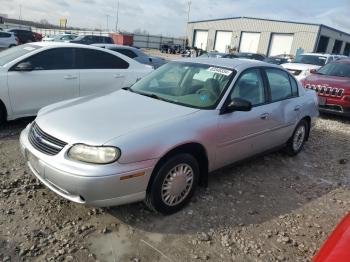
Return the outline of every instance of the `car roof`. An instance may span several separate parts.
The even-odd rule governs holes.
[[[338,60],[336,60],[330,63],[339,63],[346,64],[350,64],[350,58],[342,58]]]
[[[278,66],[264,62],[255,60],[247,59],[233,58],[235,59],[227,58],[186,58],[182,59],[176,60],[182,62],[196,63],[209,65],[221,67],[231,68],[235,69],[242,68],[247,68],[252,67],[263,66],[280,68],[282,67]]]
[[[299,55],[303,55],[318,56],[322,56],[326,57],[333,56],[331,54],[319,53],[304,53]]]
[[[118,47],[116,48],[132,49],[136,49],[136,48],[128,46],[115,44],[105,44],[101,43],[103,44],[93,44],[93,46],[102,47],[109,48]]]
[[[102,48],[97,46],[91,45],[86,45],[77,43],[61,42],[31,42],[30,45],[34,45],[46,48],[63,47],[75,47],[89,49],[97,49],[101,50]],[[110,50],[109,52],[111,52]]]

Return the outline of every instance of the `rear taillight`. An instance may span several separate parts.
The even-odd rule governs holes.
[[[17,43],[18,46],[19,44],[19,39],[16,35],[15,39]]]

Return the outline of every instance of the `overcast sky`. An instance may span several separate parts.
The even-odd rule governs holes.
[[[350,0],[292,0],[192,0],[190,20],[201,20],[226,17],[246,16],[316,23],[322,23],[350,33],[350,21],[348,17],[350,12]],[[59,18],[67,18],[69,26],[106,29],[107,25],[107,14],[110,29],[115,28],[117,0],[0,0],[0,13],[5,13],[11,18],[18,18],[20,13],[20,6],[22,6],[22,19],[38,21],[45,19],[54,24],[59,24]],[[185,27],[187,18],[188,0],[120,0],[119,28],[131,32],[137,29],[146,30],[152,34],[160,34],[174,36],[181,36],[185,34]]]

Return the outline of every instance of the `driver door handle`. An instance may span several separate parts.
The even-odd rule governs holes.
[[[295,107],[294,110],[295,111],[300,111],[301,107],[300,105],[299,105]]]
[[[68,75],[64,76],[64,79],[68,80],[73,79],[77,79],[78,77],[74,75]]]
[[[263,120],[267,120],[268,119],[270,114],[268,113],[264,113],[260,115],[260,118]]]
[[[123,75],[121,74],[114,74],[114,78],[123,78]]]

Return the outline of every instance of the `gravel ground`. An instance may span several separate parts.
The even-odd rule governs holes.
[[[173,261],[310,261],[313,256],[338,222],[350,209],[350,121],[338,117],[322,116],[317,122],[309,141],[302,152],[297,157],[291,158],[280,152],[258,157],[244,163],[224,169],[210,175],[208,189],[200,188],[189,206],[177,214],[165,217],[151,212],[141,203],[106,209],[94,209],[69,202],[57,196],[41,185],[30,173],[20,155],[18,141],[19,133],[31,119],[22,120],[9,123],[0,132],[0,261]]]

